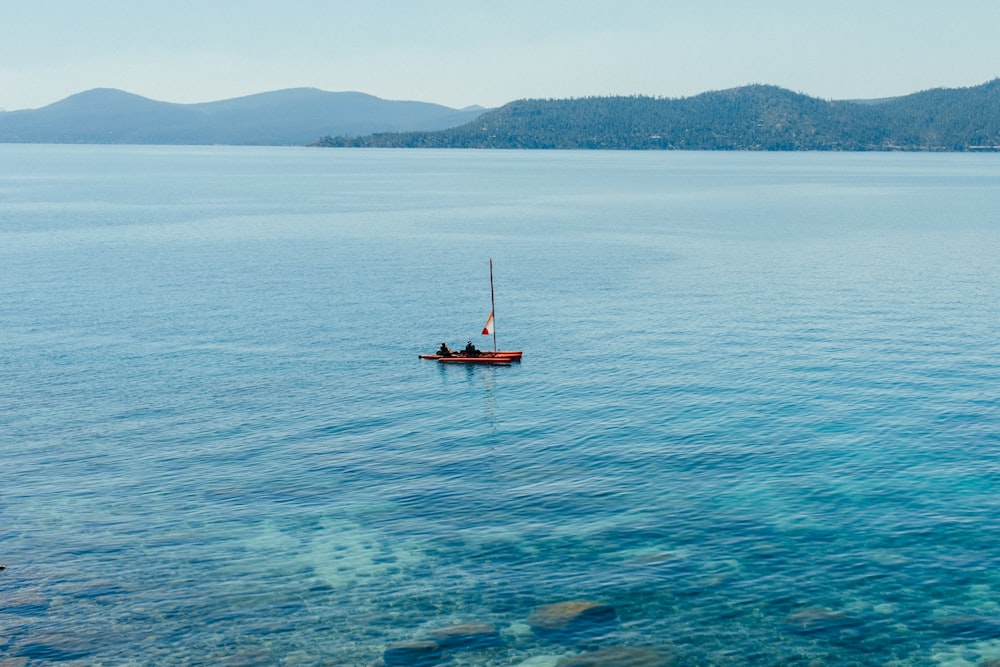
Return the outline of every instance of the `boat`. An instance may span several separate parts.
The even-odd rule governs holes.
[[[509,358],[502,357],[484,356],[475,357],[469,356],[454,356],[450,357],[441,357],[436,360],[440,363],[451,364],[451,363],[470,364],[478,364],[495,365],[510,366],[513,361]]]
[[[482,331],[482,335],[493,335],[493,351],[478,351],[474,354],[467,354],[462,351],[454,352],[448,355],[436,354],[419,354],[420,359],[436,360],[440,363],[490,364],[495,365],[509,365],[513,362],[521,362],[522,352],[518,350],[498,350],[495,329],[495,300],[492,259],[490,259],[491,310]]]
[[[512,361],[521,361],[522,351],[486,351],[481,353],[479,357],[473,357],[465,356],[460,353],[456,353],[450,356],[434,354],[422,354],[418,355],[420,359],[436,360],[447,359],[465,359],[488,358],[503,358]]]

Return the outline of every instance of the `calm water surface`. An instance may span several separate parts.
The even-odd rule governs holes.
[[[992,665],[1000,656],[1000,164],[995,155],[520,152],[14,146],[0,146],[0,564],[0,665],[379,665],[386,649],[462,621],[494,624],[501,638],[491,646],[448,649],[430,664],[547,667],[558,664],[653,665],[637,660],[571,663],[570,656],[618,647],[648,649],[678,665]],[[499,346],[524,350],[524,361],[508,368],[448,367],[416,358],[441,343],[491,345],[479,332],[490,310],[489,258],[494,259]],[[580,635],[552,638],[535,633],[527,619],[542,604],[587,599],[614,606],[617,620]]]

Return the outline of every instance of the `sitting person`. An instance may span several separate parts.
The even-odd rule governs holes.
[[[481,352],[469,341],[463,351],[463,356],[473,357],[477,357],[481,355]]]
[[[443,341],[440,347],[436,353],[439,356],[444,357],[448,357],[452,356],[453,352],[448,348],[446,343]]]

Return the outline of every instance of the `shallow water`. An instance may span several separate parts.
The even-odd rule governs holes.
[[[1000,401],[1000,316],[1000,163],[993,155],[520,152],[14,146],[0,146],[0,564],[0,656],[32,664],[127,665],[376,665],[387,647],[463,620],[494,624],[501,645],[445,652],[442,664],[553,666],[558,657],[616,646],[653,647],[687,665],[976,665],[1000,656]],[[557,641],[534,634],[526,621],[537,606],[577,598],[614,605],[618,620],[594,634]],[[489,313],[489,258],[494,259],[498,344],[526,355],[511,367],[448,367],[416,358],[441,343],[492,345],[479,331]]]

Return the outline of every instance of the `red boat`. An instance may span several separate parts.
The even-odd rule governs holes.
[[[454,356],[450,357],[440,357],[436,360],[440,363],[469,364],[480,364],[495,365],[510,366],[512,362],[510,358],[505,357],[485,356],[476,357],[466,356]]]
[[[448,359],[457,359],[462,360],[490,358],[498,358],[505,359],[509,361],[521,361],[522,351],[484,351],[477,357],[467,356],[460,353],[456,353],[450,356],[446,356],[435,354],[420,354],[419,359],[426,359],[437,360]]]
[[[494,351],[478,351],[470,343],[464,351],[453,352],[449,350],[450,354],[420,354],[419,359],[434,359],[441,363],[491,364],[496,365],[509,365],[513,362],[521,362],[522,351],[505,351],[497,350],[496,337],[494,324],[495,302],[493,284],[492,260],[490,260],[491,304],[493,308],[482,331],[482,335],[493,335]],[[443,343],[441,353],[446,347]]]

